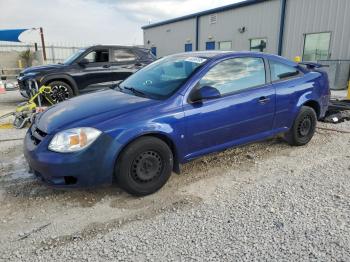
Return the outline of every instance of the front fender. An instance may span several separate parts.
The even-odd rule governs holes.
[[[115,148],[115,152],[113,153],[114,157],[114,162],[116,162],[120,154],[125,147],[133,141],[142,136],[151,135],[159,137],[164,138],[172,144],[173,148],[172,148],[174,155],[174,171],[178,173],[180,172],[178,164],[182,162],[181,157],[183,154],[181,151],[181,147],[178,146],[179,141],[178,140],[183,138],[178,138],[177,134],[173,128],[168,124],[152,123],[146,126],[141,126],[135,127],[131,129],[121,129],[115,130],[108,135],[114,137]]]
[[[174,130],[170,125],[166,124],[152,123],[152,124],[145,126],[141,126],[130,129],[125,129],[121,130],[120,129],[118,133],[110,134],[115,137],[115,140],[119,142],[118,143],[126,146],[127,145],[136,139],[142,136],[149,135],[159,135],[165,137],[170,141],[171,141],[175,144]]]

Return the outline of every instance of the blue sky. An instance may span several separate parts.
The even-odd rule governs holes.
[[[49,0],[0,0],[0,29],[43,27],[47,43],[87,45],[88,44],[115,44],[130,45],[143,43],[141,26],[152,23],[220,6],[242,1],[243,0]],[[34,31],[22,34],[21,41],[30,42],[38,41],[38,33]]]

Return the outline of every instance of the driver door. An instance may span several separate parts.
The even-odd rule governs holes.
[[[265,68],[266,63],[262,57],[239,57],[225,60],[217,64],[208,71],[197,84],[195,88],[201,88],[207,86],[216,88],[220,93],[220,97],[211,99],[192,102],[190,93],[189,100],[185,102],[184,107],[186,126],[187,156],[184,158],[189,159],[211,152],[253,140],[271,131],[273,124],[275,109],[275,91],[273,86],[269,83]]]
[[[78,77],[78,85],[83,88],[93,84],[97,84],[111,81],[110,71],[110,50],[105,48],[101,49],[97,49],[93,50],[83,57],[90,62],[85,65],[81,67],[80,74]]]

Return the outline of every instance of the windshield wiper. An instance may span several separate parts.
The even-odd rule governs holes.
[[[143,92],[132,87],[130,87],[124,86],[123,88],[132,92],[136,95],[140,95],[146,97],[147,97],[147,94]],[[121,88],[120,86],[119,88]]]

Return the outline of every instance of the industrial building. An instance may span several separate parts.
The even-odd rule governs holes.
[[[350,0],[249,0],[237,3],[161,22],[148,25],[142,27],[144,35],[144,45],[159,57],[174,53],[199,50],[252,50],[272,53],[281,55],[291,59],[300,55],[304,61],[327,60],[350,60]]]

